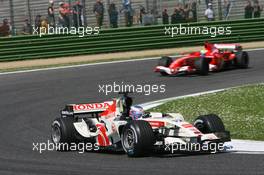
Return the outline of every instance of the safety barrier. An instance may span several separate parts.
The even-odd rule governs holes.
[[[35,35],[25,36],[19,36],[8,38],[0,38],[0,61],[8,61],[29,59],[46,58],[81,55],[89,54],[108,53],[127,51],[131,51],[149,49],[155,49],[179,47],[188,46],[192,46],[201,44],[205,41],[214,42],[238,42],[259,41],[264,40],[264,19],[253,19],[249,20],[226,21],[205,23],[196,23],[182,24],[182,26],[189,27],[201,27],[205,26],[210,27],[231,27],[232,35],[219,35],[216,37],[211,37],[210,34],[206,35],[179,35],[172,37],[169,35],[165,35],[165,27],[179,26],[179,24],[164,26],[160,25],[156,26],[110,29],[102,30],[99,35],[86,36],[82,38],[75,35],[47,35],[40,37]]]

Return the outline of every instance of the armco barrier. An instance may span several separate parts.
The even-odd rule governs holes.
[[[251,20],[246,20],[228,21],[204,23],[199,23],[181,24],[184,26],[194,27],[195,26],[201,27],[206,26],[210,27],[215,26],[232,27],[232,34],[228,36],[220,35],[214,38],[213,38],[208,35],[180,35],[171,37],[165,34],[164,26],[158,25],[159,26],[138,27],[102,30],[99,35],[93,36],[87,36],[80,38],[75,35],[46,35],[41,37],[32,35],[28,36],[19,36],[8,38],[0,38],[0,61],[7,61],[27,59],[47,58],[79,55],[116,52],[150,49],[168,48],[186,46],[191,46],[201,44],[205,41],[218,42],[236,42],[259,41],[264,40],[264,19],[253,19]],[[178,24],[166,26],[166,27],[173,26],[178,26]]]

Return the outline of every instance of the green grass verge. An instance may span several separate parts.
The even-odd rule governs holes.
[[[197,116],[207,114],[213,113],[219,115],[222,119],[225,125],[227,130],[231,131],[232,138],[241,139],[260,140],[264,140],[264,87],[263,83],[258,85],[251,85],[232,89],[221,92],[193,97],[189,97],[169,102],[162,105],[158,107],[152,109],[151,111],[165,112],[178,112],[182,114],[188,122],[193,122]]]

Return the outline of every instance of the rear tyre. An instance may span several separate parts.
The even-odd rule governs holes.
[[[58,151],[68,151],[71,143],[75,142],[77,141],[76,136],[77,132],[74,127],[73,122],[74,124],[74,119],[71,117],[67,117],[63,118],[58,118],[53,121],[51,127],[52,128],[51,135],[52,142],[59,146],[57,147]]]
[[[121,140],[122,146],[125,151],[129,157],[138,157],[143,156],[148,154],[152,151],[154,142],[155,142],[154,134],[152,128],[148,122],[142,120],[138,120],[136,121],[132,121],[127,124],[123,129],[121,136]]]
[[[248,68],[249,64],[249,56],[247,52],[243,51],[241,52],[239,52],[236,57],[235,62],[236,60],[236,66],[239,68],[243,68],[241,69],[245,68]]]
[[[195,67],[198,73],[198,74],[203,75],[208,75],[209,71],[209,63],[206,58],[201,58],[196,61],[195,62]]]
[[[218,116],[214,114],[210,114],[208,115],[204,115],[200,116],[195,120],[194,125],[196,128],[204,134],[210,133],[221,132],[225,132],[225,127],[222,121],[219,116]]]
[[[172,58],[170,57],[165,56],[161,58],[158,63],[158,66],[169,67],[170,66],[172,62]],[[167,76],[168,74],[165,72],[161,72],[159,73],[163,76]]]

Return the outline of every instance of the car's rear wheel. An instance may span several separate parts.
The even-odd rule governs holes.
[[[64,118],[58,118],[53,121],[51,127],[52,128],[51,133],[51,138],[53,142],[54,143],[58,145],[58,150],[61,151],[65,151],[69,150],[70,144],[77,141],[76,136],[77,132],[75,129],[73,124],[74,120],[72,117],[66,117]]]
[[[209,71],[209,63],[207,59],[205,58],[199,58],[199,59],[195,61],[195,67],[197,71],[198,74],[203,75],[208,75]]]
[[[121,138],[122,147],[129,157],[136,157],[143,156],[151,152],[155,141],[154,134],[152,128],[148,122],[141,120],[137,120],[139,121],[132,121],[130,122],[126,125],[125,126],[122,131]]]
[[[241,52],[240,52],[236,55],[235,64],[238,68],[248,68],[249,64],[249,56],[247,52],[243,51]]]
[[[158,66],[169,67],[170,66],[172,62],[172,58],[167,56],[165,56],[161,58],[158,63]],[[165,72],[161,72],[159,73],[163,76],[169,75]]]

